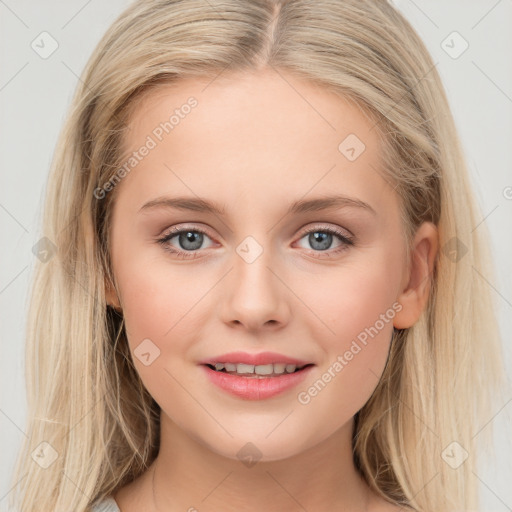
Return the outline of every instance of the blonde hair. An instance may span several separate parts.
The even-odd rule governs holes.
[[[112,25],[97,46],[84,71],[54,155],[45,200],[42,234],[55,244],[53,257],[36,265],[27,324],[26,364],[28,409],[27,437],[16,464],[11,501],[22,512],[89,510],[91,504],[129,483],[147,469],[159,451],[159,407],[144,387],[134,367],[121,316],[106,305],[105,282],[114,283],[109,256],[110,214],[117,189],[98,199],[93,191],[113,178],[122,163],[120,150],[131,112],[144,93],[186,77],[212,77],[232,71],[252,71],[271,66],[317,84],[355,103],[372,121],[383,143],[384,175],[395,186],[401,200],[403,226],[409,243],[421,222],[430,221],[438,225],[440,248],[433,274],[429,302],[419,321],[411,329],[395,330],[387,365],[371,398],[357,414],[353,439],[355,464],[373,490],[390,501],[424,512],[474,509],[478,506],[477,483],[472,473],[477,471],[479,440],[488,448],[492,429],[481,430],[493,416],[493,401],[506,380],[500,357],[500,337],[489,287],[482,277],[492,280],[486,233],[471,186],[466,165],[443,86],[427,49],[406,19],[386,0],[296,0],[285,2],[258,0],[145,0],[132,3]],[[443,451],[457,441],[470,457],[456,469],[446,462]],[[37,447],[48,461],[56,451],[57,458],[45,470],[31,455]]]

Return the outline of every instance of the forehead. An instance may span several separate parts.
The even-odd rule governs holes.
[[[319,194],[336,191],[363,194],[371,203],[371,195],[380,195],[385,183],[379,175],[381,151],[378,131],[372,129],[374,123],[358,105],[323,87],[282,71],[267,70],[263,72],[227,74],[215,77],[188,78],[150,90],[136,103],[132,111],[124,143],[125,157],[145,145],[151,146],[120,186],[131,188],[141,199],[155,193],[164,186],[171,191],[188,192],[202,197],[226,195],[234,191],[247,197],[270,192],[276,201],[288,193],[300,198],[314,188]]]
[[[129,150],[136,145],[140,136],[150,134],[161,124],[171,121],[171,131],[165,131],[163,135],[171,135],[174,140],[188,136],[201,137],[203,143],[236,133],[238,142],[246,141],[251,148],[261,142],[268,143],[277,134],[283,135],[276,143],[282,145],[288,142],[293,143],[295,138],[308,139],[313,143],[324,142],[324,146],[337,147],[343,136],[353,132],[368,146],[377,142],[377,130],[372,130],[374,123],[366,111],[349,99],[322,86],[284,71],[275,71],[271,69],[257,72],[244,72],[221,74],[215,77],[199,77],[182,79],[172,83],[160,85],[156,88],[148,91],[132,106],[129,125],[130,129],[125,138]],[[192,100],[198,105],[191,109],[188,105]]]

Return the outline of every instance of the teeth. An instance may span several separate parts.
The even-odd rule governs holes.
[[[296,371],[298,365],[290,364],[278,363],[262,365],[250,365],[242,363],[237,364],[233,363],[215,363],[215,370],[220,371],[224,370],[228,373],[246,374],[253,375],[262,375],[262,376],[275,374],[277,375],[285,373],[292,373]]]
[[[269,364],[265,365],[261,365],[255,366],[255,373],[259,375],[269,375],[273,373],[273,364]]]
[[[236,372],[242,374],[247,374],[254,373],[254,370],[255,366],[253,365],[241,364],[237,364],[236,367]]]
[[[281,374],[285,372],[285,370],[286,364],[282,363],[276,363],[273,365],[274,369],[274,373],[279,374]]]

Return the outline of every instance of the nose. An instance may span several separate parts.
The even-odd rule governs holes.
[[[234,251],[233,268],[226,278],[227,280],[223,290],[224,295],[222,309],[222,320],[228,325],[243,327],[247,330],[256,331],[263,329],[277,330],[287,324],[290,316],[290,311],[287,299],[291,293],[278,272],[272,268],[273,264],[270,253],[263,251],[256,260],[249,262]]]

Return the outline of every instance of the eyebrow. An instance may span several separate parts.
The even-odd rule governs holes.
[[[376,211],[368,204],[358,199],[337,195],[332,195],[306,200],[299,200],[293,203],[285,214],[297,214],[336,208],[351,207],[359,208],[367,211],[373,215],[377,215]],[[199,198],[185,197],[158,197],[146,203],[140,208],[139,213],[156,208],[176,209],[209,213],[220,215],[225,215],[225,209],[215,202]]]

